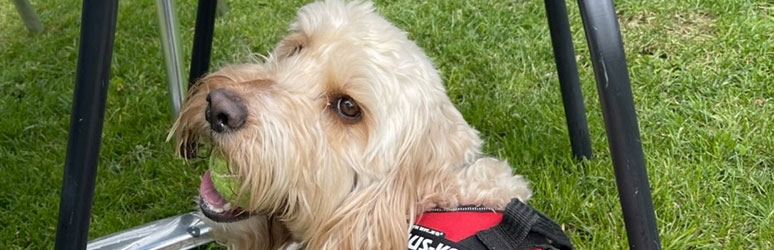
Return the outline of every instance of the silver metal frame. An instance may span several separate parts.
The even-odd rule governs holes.
[[[88,243],[87,250],[110,250],[129,249],[146,250],[177,249],[187,249],[206,244],[214,240],[210,237],[211,228],[205,224],[203,222],[197,213],[192,212],[159,220],[116,233],[96,239]]]
[[[157,0],[157,6],[161,35],[161,39],[165,62],[167,75],[168,88],[170,97],[170,101],[173,112],[173,118],[177,116],[182,106],[186,93],[187,89],[183,83],[183,64],[181,48],[179,42],[180,38],[178,24],[173,0]]]

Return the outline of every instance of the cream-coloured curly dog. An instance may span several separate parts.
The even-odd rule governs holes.
[[[278,249],[290,246],[310,249],[406,249],[409,229],[418,215],[432,208],[453,208],[463,205],[478,205],[502,211],[513,198],[526,201],[531,194],[526,181],[520,176],[512,174],[512,169],[505,161],[480,156],[481,141],[476,131],[466,122],[447,96],[440,77],[429,58],[405,33],[377,14],[370,3],[331,0],[312,3],[301,8],[287,35],[262,63],[228,66],[206,76],[190,92],[182,113],[172,129],[182,154],[190,158],[195,154],[200,140],[212,145],[212,166],[202,180],[200,204],[201,210],[211,221],[218,241],[235,249]]]

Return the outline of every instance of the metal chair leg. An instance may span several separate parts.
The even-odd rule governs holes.
[[[92,205],[106,99],[114,38],[117,7],[117,0],[83,0],[80,45],[71,119],[68,146],[64,172],[55,248],[59,250],[84,249],[87,243],[89,222]]]
[[[157,7],[162,45],[166,67],[167,79],[171,105],[173,113],[173,117],[177,117],[183,102],[187,88],[183,85],[183,65],[182,54],[179,40],[180,38],[177,19],[173,0],[157,0]]]
[[[35,13],[28,0],[12,0],[12,1],[21,17],[24,23],[28,30],[32,33],[39,33],[43,31],[43,26],[37,17]]]
[[[545,4],[555,58],[563,101],[565,113],[570,139],[573,154],[576,159],[581,160],[584,158],[589,159],[592,157],[592,149],[590,140],[588,127],[575,57],[571,32],[565,2],[564,0],[545,0]]]
[[[630,249],[660,249],[660,243],[647,175],[646,168],[626,62],[619,26],[612,0],[578,0],[587,40],[589,46],[604,118],[623,214],[629,242]]]
[[[205,74],[206,74],[209,69],[215,18],[217,2],[217,0],[199,0],[197,10],[197,15],[194,36],[194,40],[190,71],[189,74],[189,88],[193,86],[195,82]]]

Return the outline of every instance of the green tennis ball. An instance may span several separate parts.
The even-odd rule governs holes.
[[[209,169],[213,185],[220,195],[233,205],[240,206],[247,204],[247,196],[245,195],[239,197],[239,201],[236,201],[237,197],[237,193],[240,189],[240,185],[235,175],[232,174],[228,166],[228,163],[220,154],[213,152],[210,157],[209,162]]]

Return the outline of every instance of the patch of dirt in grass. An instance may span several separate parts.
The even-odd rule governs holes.
[[[754,101],[755,105],[757,105],[758,107],[762,107],[769,101],[766,99],[755,99]]]
[[[714,35],[714,29],[716,18],[707,14],[697,13],[679,13],[674,15],[671,27],[667,27],[670,33],[677,34],[683,38],[692,39],[696,39],[702,41],[711,39]]]
[[[636,53],[640,55],[665,60],[670,59],[675,51],[680,47],[693,44],[699,44],[709,42],[715,38],[717,33],[715,25],[716,19],[714,16],[697,11],[692,12],[688,11],[669,13],[659,13],[645,10],[641,11],[623,13],[619,12],[619,20],[621,27],[622,33],[628,34],[630,44]]]
[[[716,18],[708,14],[693,12],[676,13],[666,19],[660,17],[655,13],[646,11],[628,14],[619,13],[622,30],[640,30],[653,31],[659,33],[664,33],[664,35],[684,39],[695,39],[701,41],[709,40],[713,37]]]

